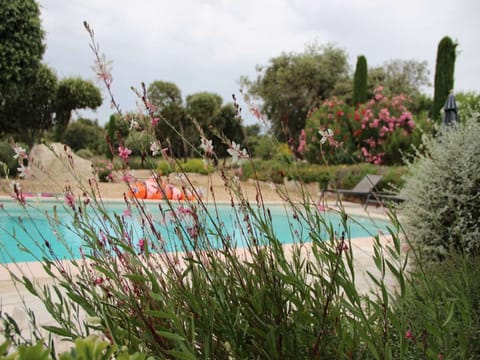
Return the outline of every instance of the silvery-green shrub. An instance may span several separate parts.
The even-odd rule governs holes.
[[[408,173],[402,193],[406,200],[403,206],[404,225],[412,243],[428,258],[441,260],[453,252],[474,255],[480,252],[480,124],[474,121],[466,121],[466,123],[452,128],[443,128],[436,137],[425,139],[424,148],[417,152],[417,157],[407,165]]]

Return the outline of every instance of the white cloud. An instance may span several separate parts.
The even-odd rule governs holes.
[[[390,1],[368,0],[309,1],[305,0],[251,0],[238,1],[218,0],[183,0],[179,1],[153,0],[39,0],[42,12],[43,26],[47,33],[45,61],[55,69],[60,77],[79,76],[89,79],[95,78],[91,68],[93,56],[88,46],[88,36],[82,24],[86,19],[94,29],[102,51],[113,61],[114,91],[122,108],[126,110],[135,108],[135,97],[129,89],[143,81],[148,84],[155,80],[167,80],[178,84],[184,96],[199,91],[210,91],[218,93],[227,101],[231,101],[231,94],[238,92],[238,80],[242,75],[255,76],[255,65],[268,63],[269,59],[283,52],[302,51],[305,45],[317,41],[321,43],[332,42],[346,50],[353,65],[357,55],[364,54],[372,67],[392,59],[406,59],[427,60],[433,78],[437,45],[441,38],[446,35],[458,40],[460,53],[457,58],[455,89],[480,91],[478,61],[480,56],[479,31],[476,22],[480,4],[475,0],[452,1],[416,0]],[[106,100],[97,115],[101,123],[106,122],[111,111]]]

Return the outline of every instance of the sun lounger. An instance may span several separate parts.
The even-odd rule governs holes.
[[[338,205],[339,197],[341,195],[346,195],[359,198],[366,208],[370,199],[374,195],[373,190],[376,185],[380,182],[383,176],[381,175],[367,175],[352,189],[328,189],[324,191],[329,192],[333,192],[337,194],[337,198],[336,205]],[[324,195],[322,192],[322,196]]]
[[[393,193],[378,192],[374,192],[368,199],[368,203],[373,203],[386,205],[388,203],[394,202],[396,203],[403,202],[405,199],[401,196],[397,194]]]

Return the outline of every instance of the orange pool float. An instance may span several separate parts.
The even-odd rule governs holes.
[[[127,195],[129,198],[134,197],[138,199],[145,199],[160,200],[164,199],[175,200],[195,200],[196,198],[194,194],[189,191],[182,191],[173,185],[168,183],[164,183],[160,184],[154,179],[149,179],[143,182],[138,181],[130,185],[130,189]]]

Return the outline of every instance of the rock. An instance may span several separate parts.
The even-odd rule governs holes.
[[[47,181],[52,181],[59,185],[77,185],[79,181],[84,182],[93,177],[93,165],[91,161],[82,158],[74,154],[72,150],[66,145],[59,143],[53,143],[48,146],[44,144],[35,145],[32,149],[29,155],[29,159],[30,179],[42,182]]]

